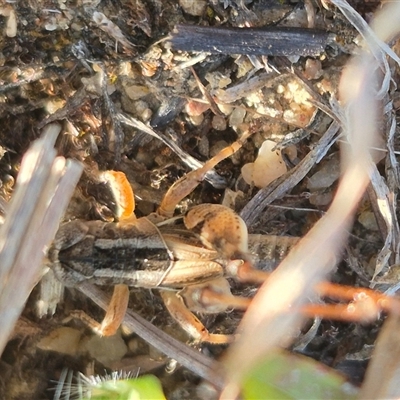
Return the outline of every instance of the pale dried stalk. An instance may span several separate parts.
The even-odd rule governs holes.
[[[384,26],[380,28],[382,35],[380,36],[376,34],[376,26],[369,27],[365,20],[344,0],[330,0],[335,6],[339,8],[344,15],[365,40],[365,42],[369,48],[375,59],[373,63],[378,63],[379,66],[384,73],[384,78],[381,82],[381,86],[377,95],[381,99],[388,93],[391,77],[391,71],[387,60],[386,55],[390,56],[394,60],[400,65],[400,59],[396,53],[385,43],[385,38],[389,37],[384,30]],[[388,26],[387,30],[390,30],[390,22]]]
[[[363,384],[358,397],[359,399],[370,398],[383,398],[387,399],[392,398],[400,398],[400,344],[399,337],[400,321],[399,316],[390,316],[385,323],[379,336]],[[379,12],[372,22],[372,25],[378,37],[383,41],[388,41],[399,34],[400,30],[398,21],[400,20],[400,3],[396,2],[389,5]],[[396,161],[393,165],[397,165]]]
[[[45,248],[52,240],[58,228],[58,223],[68,204],[73,191],[82,171],[82,166],[76,162],[66,162],[63,157],[57,157],[54,145],[56,139],[60,131],[60,127],[54,124],[48,126],[42,138],[34,142],[23,158],[14,194],[9,206],[4,225],[0,229],[0,320],[2,324],[0,335],[0,354],[3,350],[29,295],[41,276],[41,265],[44,254]]]
[[[396,315],[391,315],[385,323],[380,333],[367,370],[365,378],[358,397],[360,399],[400,399],[400,387],[399,383],[400,371],[400,343],[399,339],[400,323],[400,316]]]
[[[369,175],[372,165],[370,154],[378,130],[377,119],[377,92],[381,86],[377,73],[379,66],[375,58],[365,50],[362,55],[353,59],[346,69],[341,80],[341,95],[346,104],[343,115],[347,116],[343,129],[349,144],[343,151],[343,175],[336,195],[330,208],[326,214],[297,245],[258,292],[241,323],[242,336],[230,349],[224,361],[228,383],[221,397],[225,399],[232,398],[238,393],[241,377],[262,357],[279,346],[288,345],[293,339],[294,333],[298,331],[303,321],[301,314],[292,311],[307,300],[313,293],[315,285],[322,280],[332,269],[347,237],[347,232],[351,225],[353,213],[369,182]]]

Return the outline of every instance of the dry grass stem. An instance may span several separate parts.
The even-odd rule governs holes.
[[[384,324],[376,343],[363,385],[359,394],[359,399],[373,398],[378,399],[396,399],[400,397],[400,388],[399,384],[400,368],[399,360],[400,358],[400,342],[398,338],[398,333],[400,329],[400,317],[397,315],[391,315]]]
[[[160,135],[154,130],[150,127],[139,120],[130,116],[126,115],[120,112],[118,115],[119,120],[124,124],[135,128],[161,141],[179,156],[182,161],[186,165],[193,170],[203,167],[203,163],[199,161],[193,157],[189,154],[183,151],[176,143],[176,142],[164,135]],[[226,188],[226,180],[215,172],[215,170],[212,170],[206,173],[205,179],[216,188]]]
[[[2,322],[2,328],[0,338],[0,352],[2,352],[30,293],[42,275],[41,264],[46,246],[51,242],[58,228],[59,220],[67,206],[82,170],[82,166],[75,162],[66,163],[64,158],[56,156],[54,144],[60,130],[59,125],[50,125],[42,137],[33,144],[22,160],[21,168],[18,178],[16,187],[4,224],[0,230],[0,280],[1,284],[0,295],[0,318]]]

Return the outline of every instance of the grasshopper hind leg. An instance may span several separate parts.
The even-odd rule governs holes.
[[[97,334],[101,336],[111,336],[115,334],[122,323],[124,319],[128,305],[129,297],[129,289],[125,284],[114,285],[114,289],[112,297],[107,309],[106,314],[101,323],[99,323],[81,310],[73,311],[70,316],[82,321]]]

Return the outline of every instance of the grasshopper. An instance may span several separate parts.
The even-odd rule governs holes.
[[[93,324],[96,331],[102,335],[112,335],[123,320],[129,297],[128,287],[158,289],[169,312],[194,339],[213,343],[225,343],[231,340],[230,335],[210,334],[191,311],[210,312],[221,312],[232,306],[237,306],[238,301],[231,293],[226,276],[236,275],[239,271],[253,269],[250,265],[255,265],[261,269],[268,269],[296,242],[297,238],[264,237],[260,235],[248,235],[246,225],[236,213],[224,206],[207,204],[194,207],[184,216],[184,226],[169,226],[164,222],[172,217],[177,204],[192,191],[215,165],[238,150],[250,134],[247,130],[238,141],[224,149],[200,168],[189,173],[174,184],[166,194],[157,211],[149,216],[137,219],[134,214],[134,198],[132,190],[123,173],[112,171],[107,172],[108,179],[114,183],[121,208],[119,222],[113,223],[77,220],[65,223],[60,228],[48,253],[50,264],[57,278],[66,286],[76,286],[85,281],[100,285],[113,285],[115,289],[109,308],[102,324]],[[277,259],[273,254],[274,249],[278,249]]]
[[[77,220],[62,225],[49,255],[57,277],[67,286],[75,286],[84,281],[100,285],[115,285],[117,299],[112,301],[111,310],[119,309],[102,324],[94,328],[102,335],[112,335],[120,323],[119,318],[114,320],[116,314],[123,316],[127,302],[126,286],[159,290],[166,306],[170,313],[191,336],[197,340],[215,343],[224,343],[230,340],[229,336],[211,334],[191,312],[214,313],[222,312],[231,307],[241,306],[237,299],[231,294],[229,284],[225,277],[232,261],[222,256],[218,251],[205,247],[197,235],[184,229],[156,229],[151,224],[144,230],[142,222],[135,224],[106,223],[99,221],[83,221]],[[262,270],[271,270],[293,244],[297,242],[298,238],[257,235],[249,235],[249,251],[247,256],[255,267]],[[112,323],[107,323],[112,318]]]
[[[128,287],[158,289],[169,312],[185,331],[197,341],[217,344],[226,343],[232,340],[232,335],[211,334],[192,312],[213,313],[222,312],[231,307],[245,309],[251,300],[231,295],[228,276],[244,282],[262,283],[269,277],[268,272],[299,239],[295,238],[257,235],[248,235],[246,224],[235,212],[224,206],[213,204],[205,204],[193,207],[183,218],[184,226],[167,226],[178,203],[194,190],[214,166],[237,151],[250,134],[246,130],[240,139],[221,151],[200,168],[189,173],[180,179],[168,190],[156,212],[138,219],[134,215],[134,198],[132,190],[123,173],[108,172],[110,179],[116,182],[116,191],[122,205],[119,222],[113,223],[75,220],[61,226],[48,253],[48,257],[57,278],[66,286],[76,286],[83,282],[90,282],[99,285],[114,285],[114,291],[109,307],[101,324],[93,323],[95,330],[102,335],[112,335],[122,322],[128,305],[129,293]],[[299,310],[311,316],[319,316],[335,319],[368,321],[377,317],[381,310],[400,313],[400,301],[369,289],[348,287],[323,282],[315,288],[320,295],[332,297],[351,302],[347,304],[327,305],[307,305]]]

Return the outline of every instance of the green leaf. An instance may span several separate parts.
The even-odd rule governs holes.
[[[356,399],[357,389],[345,380],[343,376],[331,369],[316,361],[304,356],[294,355],[284,351],[280,351],[271,354],[249,372],[243,381],[242,391],[244,400],[263,399],[292,399],[296,400],[305,399],[332,399],[336,400],[345,399],[349,400]]]
[[[85,399],[89,400],[166,400],[166,399],[163,393],[160,381],[154,376],[150,375],[146,375],[141,377],[133,379],[111,380],[107,380],[100,382],[95,386],[91,388],[89,396],[85,397]]]

